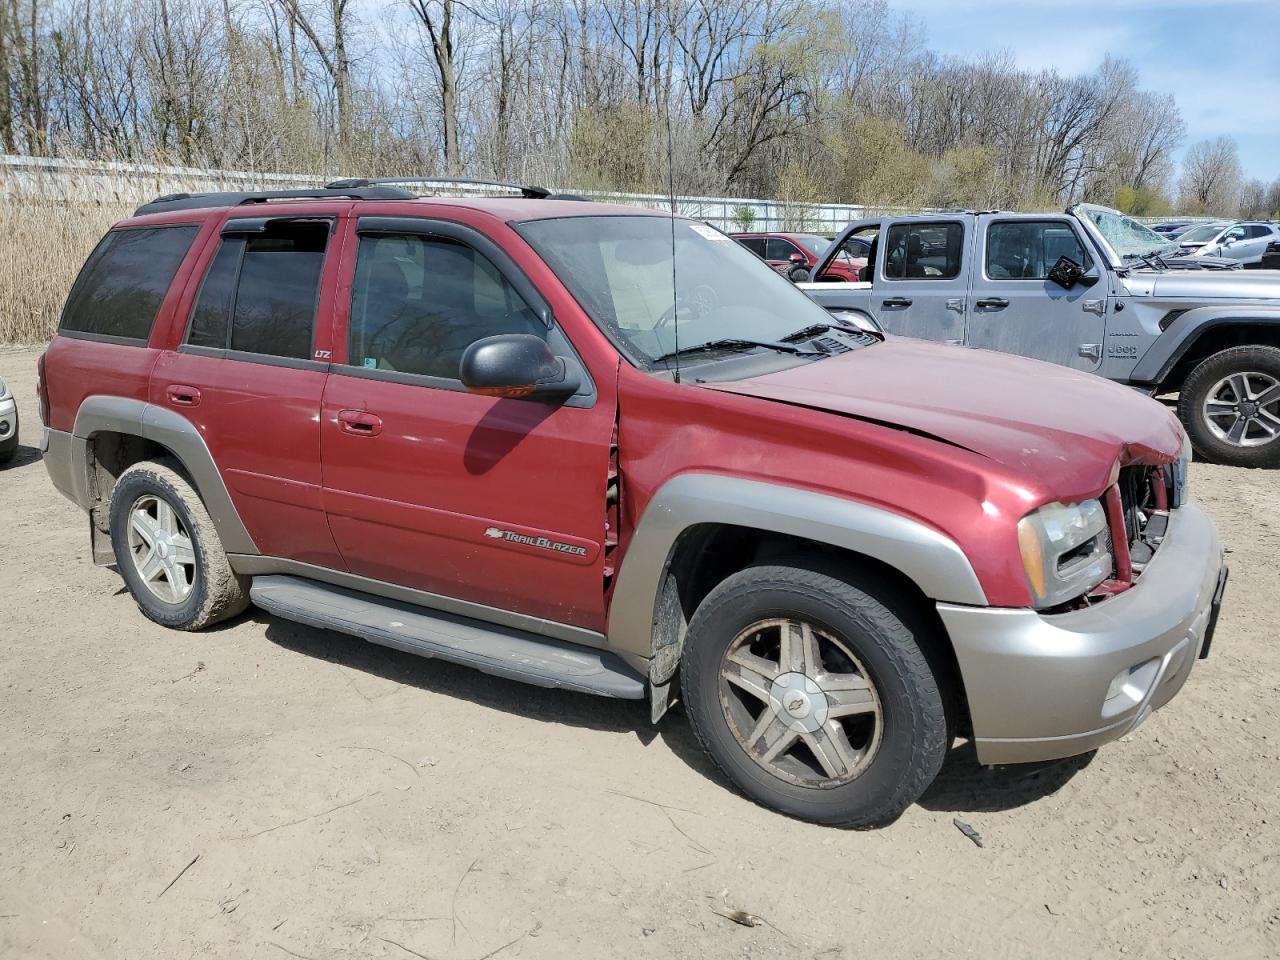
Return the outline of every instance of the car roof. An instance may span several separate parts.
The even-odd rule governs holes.
[[[274,197],[256,194],[210,194],[209,206],[197,206],[198,196],[184,197],[169,211],[162,201],[154,201],[121,224],[152,223],[180,218],[185,221],[229,214],[234,217],[269,217],[276,214],[294,216],[318,205],[359,213],[367,206],[371,214],[429,215],[428,210],[444,207],[483,213],[505,222],[519,222],[576,217],[623,216],[672,216],[669,212],[650,208],[568,199],[505,197],[454,198],[433,196],[396,198],[373,197],[364,199],[336,196],[303,198],[286,196]]]

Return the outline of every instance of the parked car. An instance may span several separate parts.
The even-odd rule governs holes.
[[[1273,270],[1280,270],[1280,240],[1269,243],[1260,262],[1260,267],[1264,269]]]
[[[1155,232],[1170,239],[1175,239],[1195,224],[1189,221],[1174,221],[1172,222],[1163,223],[1152,225],[1150,228]]]
[[[738,233],[730,235],[741,244],[762,258],[777,272],[796,282],[810,279],[811,269],[830,244],[828,239],[811,234],[759,233]],[[824,272],[824,276],[840,280],[856,280],[866,262],[867,242],[856,240],[840,250],[838,255],[832,257]]]
[[[1280,238],[1280,224],[1258,221],[1223,221],[1194,226],[1178,237],[1177,241],[1182,254],[1192,256],[1215,256],[1233,260],[1247,266],[1259,264],[1268,244]]]
[[[1135,391],[1043,364],[875,335],[839,323],[724,234],[698,223],[638,209],[540,198],[433,200],[360,179],[323,192],[165,196],[111,229],[86,262],[39,368],[49,477],[88,513],[94,562],[115,564],[143,615],[174,629],[200,629],[256,604],[271,614],[539,685],[650,702],[655,723],[679,691],[696,738],[727,777],[755,801],[816,822],[867,825],[890,821],[929,786],[957,729],[972,734],[982,764],[1068,757],[1126,735],[1177,693],[1211,641],[1226,571],[1212,521],[1188,499],[1186,437],[1169,411]]]
[[[18,448],[19,418],[15,399],[9,387],[5,380],[0,377],[0,465],[6,464],[13,460]]]
[[[1239,264],[1208,257],[1178,257],[1178,247],[1115,210],[1083,203],[1058,214],[967,212],[891,217],[854,223],[842,234],[875,238],[870,283],[805,283],[806,292],[831,311],[862,313],[878,321],[888,332],[1024,355],[1095,373],[1153,394],[1180,392],[1179,415],[1200,456],[1222,463],[1255,467],[1280,467],[1280,276],[1238,270]],[[939,252],[937,236],[947,238]]]

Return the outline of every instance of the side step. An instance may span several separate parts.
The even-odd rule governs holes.
[[[291,576],[271,575],[254,577],[250,592],[251,602],[272,614],[314,627],[342,632],[413,654],[456,662],[495,675],[536,685],[625,699],[644,699],[646,679],[613,653],[563,642],[520,631]]]

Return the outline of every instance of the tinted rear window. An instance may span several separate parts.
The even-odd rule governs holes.
[[[109,233],[90,256],[75,284],[63,314],[61,328],[63,332],[92,334],[141,341],[147,340],[160,305],[198,230],[196,225],[117,230]]]

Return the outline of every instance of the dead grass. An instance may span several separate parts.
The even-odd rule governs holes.
[[[53,337],[66,296],[87,256],[111,224],[128,215],[136,204],[126,201],[97,203],[80,201],[69,202],[37,198],[9,197],[0,202],[0,344],[38,344]]]

